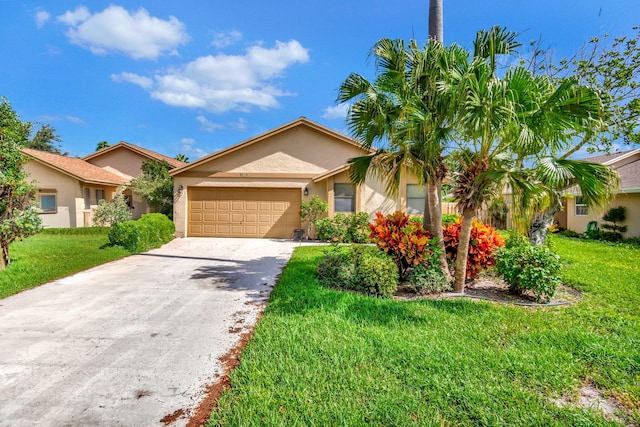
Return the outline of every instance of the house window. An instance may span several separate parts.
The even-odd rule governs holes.
[[[39,197],[39,202],[41,213],[50,214],[57,213],[57,198],[54,190],[40,190]]]
[[[407,214],[423,214],[424,210],[426,194],[426,189],[424,186],[420,186],[416,184],[407,184],[406,189],[407,204],[406,209]]]
[[[90,189],[88,188],[84,188],[83,191],[84,205],[84,209],[86,210],[90,209]]]
[[[588,215],[588,211],[587,206],[583,198],[584,197],[576,197],[575,200],[575,216],[586,216]]]
[[[99,203],[100,200],[104,200],[105,198],[105,191],[102,189],[96,189],[96,203]]]
[[[344,183],[335,183],[334,186],[334,208],[335,212],[355,212],[355,199],[354,195],[355,193],[353,185]]]

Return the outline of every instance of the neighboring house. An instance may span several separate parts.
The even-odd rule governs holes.
[[[22,150],[30,159],[25,166],[25,170],[38,188],[37,201],[42,212],[40,216],[44,227],[67,228],[91,226],[92,212],[102,198],[110,201],[117,187],[127,182],[127,178],[112,172],[88,163],[83,160],[31,149]]]
[[[173,168],[178,168],[188,164],[186,163],[150,150],[122,141],[118,143],[101,150],[95,152],[83,158],[84,161],[126,177],[128,182],[132,178],[139,176],[142,172],[142,163],[149,160],[166,161]],[[139,194],[132,194],[130,200],[131,202],[133,218],[137,219],[143,214],[149,212],[149,207]]]
[[[31,159],[25,164],[25,169],[38,188],[37,200],[42,211],[40,216],[45,227],[71,228],[93,226],[93,211],[101,199],[111,201],[118,186],[126,184],[134,177],[140,175],[142,163],[147,160],[165,160],[173,167],[185,166],[185,163],[125,142],[121,142],[115,145],[87,156],[83,159],[68,157],[31,149],[22,150]],[[133,218],[138,218],[149,210],[145,202],[137,195],[128,190],[124,193],[128,196],[132,209]]]
[[[622,225],[627,225],[628,229],[623,235],[625,237],[640,236],[640,149],[635,149],[613,154],[586,158],[587,161],[599,163],[613,167],[618,173],[620,177],[620,187],[611,203],[603,209],[597,209],[589,207],[584,204],[579,192],[570,193],[571,197],[566,200],[565,210],[555,217],[560,226],[578,232],[585,232],[589,222],[596,221],[602,225],[602,215],[611,207],[625,206],[627,219]]]
[[[337,212],[366,212],[372,215],[377,211],[388,213],[399,209],[414,213],[421,213],[424,206],[424,188],[420,188],[415,177],[403,174],[398,197],[389,197],[384,190],[384,184],[370,177],[362,186],[354,187],[350,182],[347,163],[350,158],[367,154],[353,139],[302,117],[280,127],[202,158],[170,172],[174,179],[174,219],[177,237],[255,237],[290,238],[295,228],[302,228],[299,213],[301,201],[317,195],[328,202],[330,218]]]

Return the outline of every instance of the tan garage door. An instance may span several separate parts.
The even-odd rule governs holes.
[[[188,191],[188,226],[187,235],[197,237],[250,237],[291,238],[293,230],[300,227],[299,211],[300,207],[300,189],[242,188],[203,188],[191,187]]]

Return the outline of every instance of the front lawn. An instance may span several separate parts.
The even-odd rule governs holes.
[[[566,307],[533,309],[464,299],[405,301],[377,299],[320,287],[315,277],[315,267],[322,255],[322,247],[298,247],[282,275],[252,339],[243,352],[240,365],[231,375],[232,388],[223,394],[211,418],[210,426],[293,425],[299,426],[358,425],[392,426],[441,425],[599,426],[612,424],[598,411],[577,406],[579,390],[589,384],[625,407],[616,415],[630,423],[640,423],[640,250],[594,242],[555,238],[555,249],[565,261],[564,280],[585,292],[581,303]]]
[[[5,270],[0,270],[0,299],[21,291],[86,269],[97,265],[129,255],[127,251],[119,247],[105,246],[108,244],[107,229],[62,229],[58,230],[46,230],[41,233],[18,242],[14,242],[10,247],[11,263]]]

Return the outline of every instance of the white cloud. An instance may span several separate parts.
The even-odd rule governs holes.
[[[211,55],[198,58],[181,67],[174,68],[156,75],[151,96],[169,105],[205,109],[210,112],[241,111],[249,111],[254,108],[268,109],[279,106],[278,97],[293,95],[273,85],[273,80],[283,76],[286,69],[296,63],[306,63],[309,59],[309,51],[294,39],[286,43],[277,41],[274,48],[266,48],[259,46],[251,46],[244,55]]]
[[[208,154],[207,152],[200,148],[196,147],[196,143],[195,139],[191,138],[182,138],[180,141],[180,152],[184,154],[192,160],[200,158]]]
[[[148,77],[138,75],[134,73],[124,72],[117,74],[112,74],[111,79],[116,82],[126,82],[130,83],[135,84],[145,89],[150,89],[153,85],[153,80]]]
[[[54,122],[67,121],[76,124],[86,125],[86,121],[76,116],[68,115],[42,115],[38,117],[38,121],[44,123],[50,123]]]
[[[46,11],[42,9],[40,9],[36,12],[35,17],[35,19],[38,30],[42,28],[46,22],[48,22],[50,18],[50,14]]]
[[[324,114],[321,116],[326,119],[346,119],[350,105],[349,103],[343,103],[336,106],[331,106],[326,108]]]
[[[224,126],[220,124],[209,121],[205,116],[199,115],[200,116],[196,116],[196,121],[198,121],[201,125],[201,130],[205,131],[206,132],[212,133],[216,130],[224,129]]]
[[[215,47],[220,48],[220,49],[234,44],[242,39],[242,34],[238,31],[235,30],[228,33],[224,33],[222,32],[215,35],[213,40],[211,44]]]
[[[77,124],[86,124],[86,122],[82,119],[78,117],[69,115],[66,115],[64,118],[68,121]]]
[[[69,26],[75,26],[82,22],[87,20],[91,15],[88,9],[84,6],[79,6],[73,11],[68,11],[64,14],[58,17],[57,20]]]
[[[58,17],[58,21],[71,27],[64,33],[71,42],[89,50],[94,54],[103,55],[111,53],[120,53],[136,59],[155,59],[164,54],[175,54],[177,47],[187,42],[188,38],[184,24],[176,18],[172,16],[165,20],[150,16],[148,11],[143,8],[131,13],[120,6],[111,5],[101,12],[92,14],[85,6],[81,6]]]

